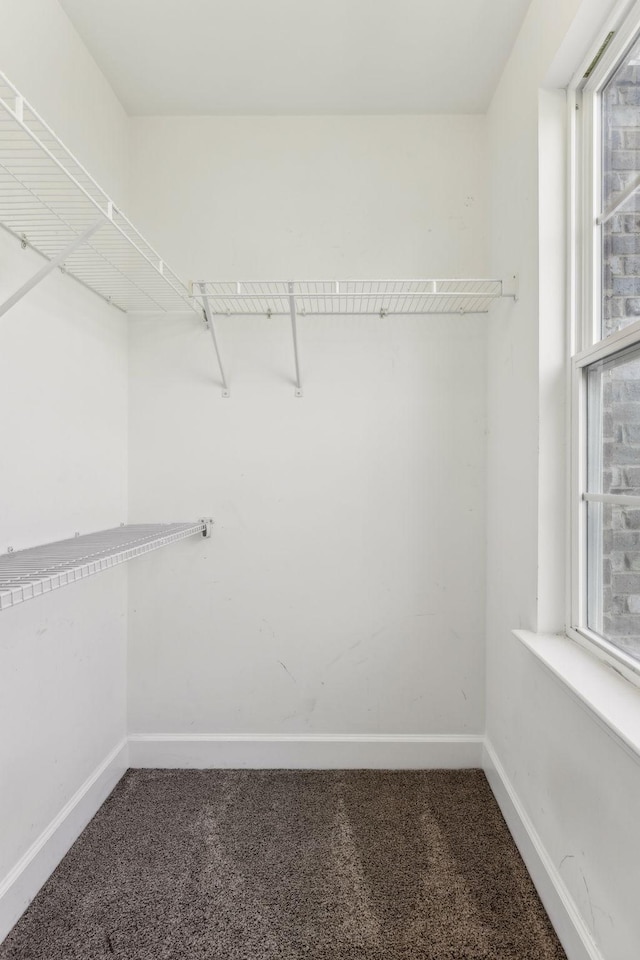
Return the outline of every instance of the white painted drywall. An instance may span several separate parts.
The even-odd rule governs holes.
[[[124,316],[57,270],[0,319],[0,409],[2,413],[2,441],[0,445],[0,552],[10,545],[16,549],[118,524],[127,518],[127,336]],[[0,885],[84,782],[125,735],[126,573],[118,569],[0,613]],[[1,0],[0,66],[78,153],[120,198],[125,192],[126,117],[55,0]],[[42,266],[42,259],[5,232],[0,232],[0,301]],[[8,920],[0,907],[0,927]]]
[[[497,307],[489,325],[488,355],[487,648],[487,734],[516,793],[602,955],[607,960],[636,960],[640,927],[633,899],[640,856],[637,821],[640,769],[639,762],[605,734],[599,724],[511,633],[513,627],[560,631],[564,624],[564,562],[565,554],[563,354],[564,302],[563,278],[556,265],[563,258],[564,200],[562,195],[563,109],[559,93],[539,92],[560,46],[585,54],[571,39],[572,21],[584,34],[585,16],[590,15],[592,39],[610,4],[534,0],[488,113],[491,189],[491,271],[521,273],[520,301],[513,307]]]
[[[0,319],[0,405],[4,413],[0,454],[0,552],[11,546],[16,550],[121,523],[127,519],[126,435],[127,417],[126,317],[69,277],[55,271]],[[43,266],[43,259],[29,249],[23,251],[18,241],[3,230],[0,234],[0,296],[3,300]]]
[[[480,116],[456,117],[431,116],[327,117],[227,117],[165,118],[135,117],[131,119],[131,191],[134,217],[179,273],[187,278],[260,279],[296,277],[302,279],[359,275],[364,277],[463,276],[485,267],[485,166],[484,119]]]
[[[2,611],[0,625],[0,654],[2,666],[0,712],[3,734],[0,743],[0,768],[3,774],[0,795],[0,884],[88,777],[125,736],[126,598],[126,568],[121,566],[42,598]],[[0,920],[6,920],[0,906]]]
[[[213,539],[145,558],[130,569],[129,721],[134,733],[477,733],[483,730],[485,354],[486,317],[300,319],[305,397],[294,399],[292,342],[286,319],[223,320],[219,336],[228,367],[233,396],[222,400],[210,338],[197,319],[134,319],[130,328],[130,511],[134,520],[215,516]],[[133,119],[131,188],[136,218],[177,269],[205,277],[482,276],[485,265],[484,126],[480,117],[365,118]]]

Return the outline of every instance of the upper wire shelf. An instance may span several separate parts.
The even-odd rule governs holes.
[[[210,536],[212,521],[208,518],[195,523],[131,524],[9,553],[0,557],[0,611],[90,576],[140,555],[195,535]]]
[[[129,312],[182,312],[197,309],[189,298],[187,288],[125,216],[4,74],[0,73],[0,224],[50,261],[48,268],[59,267],[121,310]],[[0,309],[1,314],[21,297],[14,295]],[[20,296],[42,278],[39,274],[19,292]]]
[[[398,280],[260,281],[218,281],[196,282],[192,284],[192,296],[202,301],[207,297],[213,314],[226,315],[290,315],[293,295],[298,315],[378,315],[487,313],[492,302],[514,293],[507,293],[502,280],[486,279],[422,279]]]
[[[220,353],[214,321],[215,316],[289,316],[291,320],[295,367],[295,395],[300,398],[303,394],[299,352],[297,318],[304,315],[363,315],[384,317],[394,315],[480,314],[487,313],[492,302],[507,297],[517,300],[517,275],[507,282],[496,279],[429,279],[290,281],[199,281],[190,284],[190,295],[201,304],[217,356],[223,387],[222,396],[229,397],[229,388]]]

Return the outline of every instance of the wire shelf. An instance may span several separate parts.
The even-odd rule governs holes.
[[[209,523],[203,520],[196,523],[140,524],[126,525],[6,554],[0,558],[0,611],[103,571],[140,555],[195,535],[208,536]]]
[[[0,72],[0,224],[30,247],[50,260],[97,225],[95,231],[64,259],[63,270],[124,312],[173,312],[197,309],[188,296],[187,288],[127,219],[9,80]]]
[[[291,297],[294,297],[297,315],[374,315],[487,313],[491,304],[496,300],[513,294],[504,292],[502,280],[484,279],[439,280],[435,279],[409,280],[273,281],[217,281],[197,282],[192,284],[192,296],[204,304],[207,298],[212,315],[264,315],[268,316],[289,315],[291,311]]]

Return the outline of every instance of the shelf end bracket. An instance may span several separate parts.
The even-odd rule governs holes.
[[[200,522],[205,526],[202,532],[202,538],[210,538],[212,533],[212,529],[214,522],[213,518],[210,517],[200,518]]]

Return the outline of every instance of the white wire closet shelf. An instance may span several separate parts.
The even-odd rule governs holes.
[[[290,281],[197,281],[190,285],[190,295],[201,303],[213,340],[223,384],[223,396],[229,396],[229,390],[220,354],[214,320],[215,316],[291,316],[295,366],[295,396],[303,396],[300,366],[297,319],[306,315],[365,315],[374,316],[460,314],[487,314],[491,303],[502,298],[517,299],[517,278],[513,277],[510,282],[494,279],[429,279]]]
[[[58,266],[113,305],[126,312],[181,312],[197,309],[189,298],[187,288],[122,213],[5,75],[0,73],[0,224],[50,262],[0,307],[0,316],[49,272]]]
[[[209,300],[212,314],[229,315],[289,315],[291,311],[291,296],[295,298],[297,315],[380,315],[474,313],[486,313],[493,302],[506,296],[514,297],[514,292],[500,279],[395,279],[388,280],[265,281],[221,281],[193,282],[191,295],[202,301]]]
[[[211,530],[211,520],[207,519],[193,523],[139,524],[126,525],[44,545],[8,553],[0,558],[0,611],[103,571],[138,556],[187,538],[199,535],[209,537]]]

